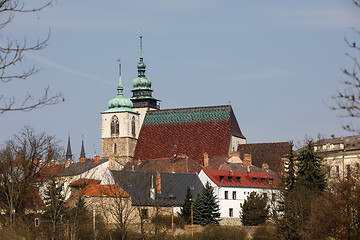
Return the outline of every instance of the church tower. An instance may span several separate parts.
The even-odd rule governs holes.
[[[123,89],[121,75],[121,65],[119,62],[119,78],[117,91],[118,92],[116,97],[108,102],[108,109],[101,113],[102,117],[101,142],[102,156],[104,158],[108,158],[110,164],[114,165],[114,161],[124,165],[129,161],[133,160],[136,144],[140,130],[139,113],[133,109],[133,104],[131,100],[123,96]]]
[[[68,141],[66,154],[65,165],[66,168],[70,166],[72,164],[73,160],[73,156],[71,148],[70,137],[70,132],[68,135]]]
[[[152,110],[157,110],[160,108],[158,104],[158,100],[152,97],[151,83],[150,79],[146,77],[145,73],[146,69],[146,65],[143,60],[142,41],[142,35],[140,35],[140,60],[137,65],[138,73],[138,77],[134,79],[132,83],[133,87],[132,91],[133,95],[131,98],[133,105],[134,110],[140,113],[140,122],[141,126],[144,120],[147,111]]]

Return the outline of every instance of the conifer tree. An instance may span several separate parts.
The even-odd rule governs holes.
[[[65,213],[65,203],[64,198],[61,192],[62,192],[62,184],[60,184],[54,177],[52,178],[51,178],[47,184],[47,188],[45,194],[45,202],[46,208],[45,217],[49,219],[51,223],[52,233],[51,239],[54,240],[54,239],[58,239],[59,232],[58,228],[60,223],[61,223],[61,218]]]
[[[180,215],[188,225],[189,224],[191,223],[191,206],[193,199],[192,201],[192,196],[191,191],[189,186],[188,185],[186,196],[182,205]]]
[[[305,147],[301,150],[299,155],[297,158],[298,166],[297,181],[313,190],[318,191],[316,190],[323,191],[326,187],[326,179],[324,175],[321,170],[321,158],[316,155],[314,151],[314,145],[312,141],[308,141]]]
[[[242,213],[241,216],[241,220],[244,225],[251,226],[256,226],[261,224],[265,222],[269,217],[269,207],[267,204],[267,198],[258,194],[255,192],[251,192],[250,194],[241,206]]]
[[[219,208],[219,204],[214,194],[214,188],[207,182],[201,193],[198,194],[195,201],[194,206],[194,211],[193,215],[194,221],[195,224],[199,224],[203,226],[209,224],[214,224],[218,225],[219,223],[220,217]]]
[[[294,145],[292,141],[290,143],[290,149],[288,157],[288,163],[285,169],[285,171],[284,176],[285,174],[284,181],[286,191],[291,191],[294,187],[295,182],[296,178],[295,167],[295,161],[293,151],[293,147]]]

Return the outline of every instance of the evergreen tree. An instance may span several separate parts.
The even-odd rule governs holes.
[[[299,156],[297,157],[298,165],[297,181],[302,184],[316,191],[323,191],[326,187],[326,179],[324,175],[321,170],[321,158],[316,155],[314,151],[314,145],[312,141],[308,141],[306,145],[300,152]]]
[[[244,225],[252,226],[256,226],[261,224],[265,222],[269,217],[269,207],[267,204],[267,197],[263,196],[260,195],[255,192],[251,192],[250,194],[241,206],[242,213],[241,216],[241,220]]]
[[[179,215],[183,218],[186,223],[189,224],[191,223],[191,212],[192,196],[191,191],[189,186],[188,185],[186,196],[183,203],[181,207],[181,211]]]
[[[285,169],[285,171],[284,175],[285,175],[284,179],[284,183],[286,191],[291,191],[294,187],[295,182],[296,178],[295,167],[295,161],[293,151],[293,147],[294,145],[292,141],[290,143],[290,149],[288,157],[288,163]]]
[[[193,215],[194,221],[195,224],[199,224],[203,226],[209,224],[214,224],[218,225],[219,223],[220,217],[219,208],[219,204],[214,194],[214,188],[207,182],[201,193],[198,194],[195,201],[193,211],[194,211]]]
[[[61,223],[61,219],[62,217],[65,213],[65,203],[64,198],[61,192],[62,192],[62,184],[58,184],[60,183],[54,178],[51,178],[47,184],[47,188],[45,194],[45,199],[46,211],[44,216],[50,220],[51,224],[52,234],[51,238],[52,240],[57,239],[61,239],[61,236],[59,234],[59,224]]]

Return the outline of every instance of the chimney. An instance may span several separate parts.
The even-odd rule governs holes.
[[[204,161],[203,159],[204,164],[204,168],[206,168],[209,164],[209,158],[208,153],[205,152],[204,155]]]
[[[262,170],[264,170],[268,171],[269,169],[269,164],[268,164],[264,162],[262,165]]]
[[[85,157],[81,157],[80,160],[81,163],[85,163],[86,162],[86,158]]]
[[[94,158],[94,162],[95,164],[99,164],[100,162],[100,156],[95,155]]]
[[[245,167],[250,167],[252,164],[252,159],[250,154],[244,154],[243,165]]]
[[[229,151],[228,156],[228,158],[235,157],[239,157],[240,159],[240,152],[238,151]]]
[[[156,183],[155,181],[156,187],[156,191],[159,193],[161,193],[161,175],[160,173],[156,173]]]

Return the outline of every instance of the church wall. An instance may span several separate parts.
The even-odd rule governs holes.
[[[102,122],[101,127],[102,125],[101,134],[102,138],[111,138],[111,120],[114,115],[118,117],[119,121],[119,136],[117,137],[134,137],[132,136],[131,127],[131,123],[132,117],[135,117],[135,138],[137,139],[139,135],[140,129],[140,124],[139,115],[133,113],[127,112],[119,112],[117,113],[103,113],[102,116]]]
[[[127,138],[102,138],[101,141],[102,157],[107,158],[109,158],[109,162],[111,160],[115,160],[120,163],[123,164],[133,159],[134,156],[137,139],[133,138],[125,137]],[[116,142],[116,153],[114,150],[114,145]]]
[[[140,115],[139,119],[140,123],[140,125],[141,127],[144,121],[145,116],[147,112],[147,111],[158,110],[154,108],[144,107],[146,108],[134,108],[134,110],[138,112]]]
[[[241,144],[246,144],[246,139],[243,139],[235,136],[231,136],[230,142],[229,151],[237,151],[238,149],[238,145]]]

